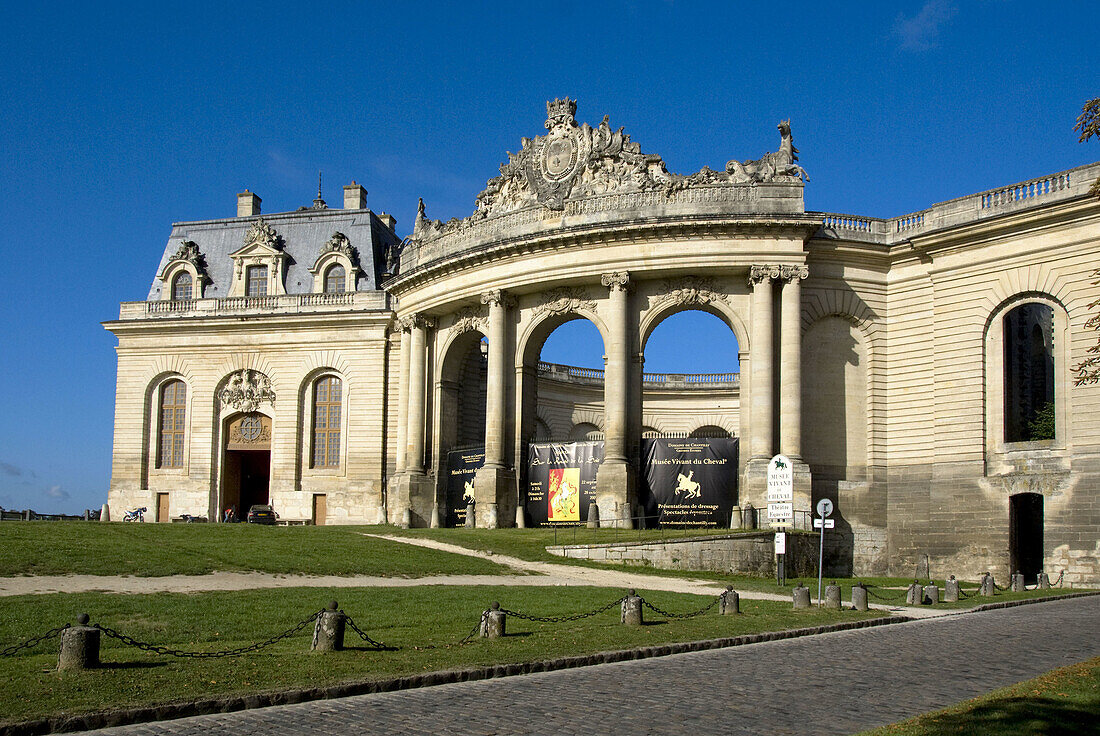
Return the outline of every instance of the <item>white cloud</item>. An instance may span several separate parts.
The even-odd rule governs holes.
[[[54,485],[44,490],[44,494],[49,497],[54,499],[63,500],[69,499],[70,497],[69,493],[63,489],[60,485]]]
[[[914,51],[928,50],[936,45],[936,37],[941,29],[958,12],[955,4],[949,0],[928,0],[916,15],[908,17],[900,13],[895,22],[894,33],[900,40],[900,47],[905,50]]]

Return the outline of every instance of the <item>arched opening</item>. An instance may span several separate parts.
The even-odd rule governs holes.
[[[340,293],[345,291],[346,274],[344,268],[341,264],[337,263],[328,268],[325,272],[324,278],[323,287],[325,293]]]
[[[598,441],[604,438],[603,432],[595,424],[588,422],[580,422],[571,429],[568,435],[569,442],[586,441]]]
[[[243,520],[251,506],[269,504],[269,489],[271,456],[272,419],[258,411],[231,415],[224,423],[224,456],[221,480],[222,515],[231,508],[238,520]]]
[[[1054,311],[1049,305],[1030,301],[1014,308],[1003,317],[1004,351],[1004,429],[1006,442],[1055,440],[1055,428]]]
[[[1036,584],[1038,575],[1042,570],[1043,554],[1044,501],[1042,495],[1037,493],[1021,493],[1009,497],[1009,548],[1011,572],[1023,573],[1026,584]]]
[[[193,280],[190,272],[183,270],[173,279],[171,289],[171,301],[185,301],[193,299]]]
[[[602,439],[601,430],[604,404],[603,387],[603,340],[598,330],[592,322],[584,319],[574,319],[555,328],[546,338],[539,352],[539,362],[535,394],[538,414],[548,419],[552,428],[551,441],[563,442]]]
[[[644,365],[641,377],[640,405],[635,413],[658,420],[663,430],[658,437],[643,431],[640,452],[639,502],[644,510],[646,526],[728,526],[733,507],[738,504],[739,450],[732,428],[740,426],[740,377],[739,344],[730,322],[719,312],[688,308],[662,315],[642,337]]]
[[[440,368],[439,381],[439,428],[437,454],[439,491],[446,502],[442,522],[446,526],[460,526],[464,524],[467,504],[473,497],[473,482],[477,469],[484,463],[484,446],[486,430],[486,402],[488,358],[488,339],[479,331],[468,331],[457,336],[448,346]]]

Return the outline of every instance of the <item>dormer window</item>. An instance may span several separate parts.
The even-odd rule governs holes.
[[[324,288],[324,293],[336,293],[345,291],[345,270],[342,265],[337,264],[328,268],[325,273]]]
[[[268,269],[266,265],[249,265],[246,270],[246,295],[251,297],[267,295]]]
[[[172,280],[171,297],[171,301],[186,301],[193,299],[193,279],[191,273],[187,271],[182,271]]]
[[[321,246],[317,260],[310,271],[313,275],[313,293],[340,293],[355,291],[357,278],[360,272],[358,265],[358,252],[345,234],[335,231],[331,238]]]

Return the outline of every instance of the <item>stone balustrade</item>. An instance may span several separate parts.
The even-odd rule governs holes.
[[[382,292],[341,292],[337,293],[316,293],[171,301],[167,300],[123,303],[120,309],[120,320],[148,319],[251,314],[280,314],[313,313],[333,311],[360,311],[381,310],[389,308],[387,295]]]
[[[684,374],[643,373],[643,386],[650,389],[701,389],[734,388],[740,385],[740,373]],[[604,380],[604,370],[564,365],[540,361],[538,365],[539,377],[573,383],[602,384]]]

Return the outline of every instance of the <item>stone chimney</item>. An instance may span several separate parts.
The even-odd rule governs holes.
[[[261,198],[255,194],[246,189],[243,193],[238,193],[237,212],[237,217],[246,217],[261,215]]]
[[[367,208],[366,195],[367,197],[367,190],[353,180],[352,184],[344,186],[344,209],[349,210],[359,210]]]
[[[393,216],[386,213],[381,213],[377,215],[378,219],[392,231],[395,231],[396,224],[396,220]]]

